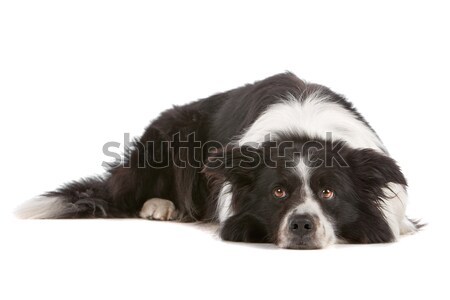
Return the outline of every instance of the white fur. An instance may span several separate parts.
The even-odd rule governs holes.
[[[233,213],[231,205],[232,194],[231,189],[231,184],[227,182],[222,186],[219,194],[217,208],[217,215],[218,219],[221,224],[226,221],[229,217],[233,215]]]
[[[305,158],[301,159],[297,165],[295,171],[296,169],[297,174],[302,180],[305,184],[308,184],[310,180],[311,169],[309,168],[305,162]],[[307,193],[307,194],[311,192],[308,188],[305,192]]]
[[[338,104],[327,101],[328,96],[323,94],[319,90],[309,95],[305,100],[298,99],[290,95],[282,102],[271,105],[250,127],[241,137],[238,142],[240,146],[247,143],[263,143],[268,135],[276,136],[277,132],[286,133],[296,133],[318,138],[327,139],[327,133],[332,133],[333,139],[338,139],[346,141],[350,147],[357,148],[370,148],[379,151],[384,151],[384,147],[382,143],[375,133],[363,122],[359,120],[355,114]]]
[[[408,197],[405,186],[398,184],[390,183],[387,188],[384,189],[384,193],[386,194],[382,208],[383,212],[388,223],[395,238],[398,239],[400,235],[412,233],[417,231],[416,227],[405,215],[406,206],[407,206]]]
[[[27,219],[49,219],[54,218],[66,213],[72,212],[76,212],[77,208],[74,204],[68,202],[63,199],[56,197],[50,197],[40,196],[32,199],[24,203],[18,207],[15,213],[18,218]]]
[[[157,198],[153,198],[146,201],[143,206],[139,214],[141,218],[149,219],[154,220],[174,220],[177,216],[177,211],[172,201],[164,199]]]

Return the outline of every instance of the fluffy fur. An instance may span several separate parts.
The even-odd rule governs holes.
[[[363,243],[379,243],[395,241],[400,235],[416,231],[420,224],[410,221],[405,215],[407,182],[396,162],[391,158],[376,133],[352,105],[341,96],[322,86],[304,82],[291,73],[284,73],[185,105],[167,110],[149,125],[141,138],[136,140],[122,163],[111,167],[105,176],[75,181],[26,203],[17,212],[22,218],[110,218],[137,217],[164,220],[220,222],[220,236],[225,240],[247,242],[263,242],[274,243],[284,248],[307,249],[325,247],[336,242]]]

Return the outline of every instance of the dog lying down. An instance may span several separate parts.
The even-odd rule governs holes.
[[[406,180],[399,167],[389,154],[378,136],[368,123],[345,98],[323,86],[304,82],[291,73],[283,73],[222,93],[181,106],[176,106],[164,112],[148,126],[141,138],[134,141],[122,161],[111,164],[105,175],[72,182],[27,202],[18,209],[17,215],[22,218],[50,219],[55,218],[129,218],[137,217],[154,220],[219,222],[222,240],[257,243],[274,243],[283,248],[304,249],[322,248],[335,243],[383,243],[396,241],[400,235],[415,232],[422,225],[405,217],[405,208],[407,203]]]

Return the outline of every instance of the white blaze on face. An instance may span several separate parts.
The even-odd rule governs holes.
[[[278,235],[278,243],[279,247],[288,248],[296,245],[291,245],[289,227],[289,220],[291,216],[298,215],[307,215],[312,217],[315,221],[314,227],[316,227],[313,245],[318,248],[323,248],[336,242],[336,238],[333,225],[331,221],[325,214],[313,193],[310,187],[310,175],[311,171],[302,158],[297,166],[296,171],[302,180],[303,197],[303,201],[287,213],[280,224]]]

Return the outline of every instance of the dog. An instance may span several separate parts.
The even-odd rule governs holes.
[[[191,222],[195,221],[219,223],[219,233],[222,240],[253,243],[273,243],[282,248],[299,249],[320,249],[336,243],[386,243],[396,241],[401,235],[415,232],[423,225],[404,216],[407,200],[407,182],[397,163],[391,158],[381,140],[369,124],[345,98],[324,86],[305,82],[289,71],[225,92],[181,106],[176,106],[164,112],[146,128],[145,133],[133,142],[121,161],[110,165],[105,175],[74,181],[25,203],[17,211],[18,217],[41,219],[66,218],[141,218],[154,220]]]

